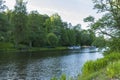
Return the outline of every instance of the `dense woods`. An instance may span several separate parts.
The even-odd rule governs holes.
[[[3,44],[3,49],[5,44],[7,46],[14,45],[15,48],[24,47],[50,47],[63,46],[67,47],[68,46],[79,45],[83,46],[84,45],[90,46],[94,43],[96,36],[93,30],[92,29],[86,30],[81,29],[81,25],[79,24],[78,24],[74,26],[73,27],[71,23],[63,22],[60,16],[56,13],[50,16],[49,16],[45,14],[41,14],[37,11],[35,11],[27,12],[27,7],[26,9],[27,2],[25,2],[22,0],[16,0],[16,3],[13,10],[9,10],[4,4],[5,2],[2,0],[0,2],[0,43]]]

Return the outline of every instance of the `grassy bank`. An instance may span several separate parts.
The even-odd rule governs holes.
[[[60,47],[48,48],[44,48],[34,47],[27,50],[30,51],[49,51],[62,50],[67,50],[69,48],[65,47]]]
[[[114,52],[108,55],[103,58],[99,59],[95,61],[89,61],[84,64],[82,71],[82,75],[80,75],[78,76],[78,80],[117,80],[115,79],[120,80],[120,76],[119,78],[120,74],[120,53]]]
[[[54,50],[52,51],[57,50],[67,50],[69,48],[65,47],[52,47],[54,48],[50,47],[49,48],[39,47],[33,47],[29,48],[28,46],[23,45],[19,45],[18,48],[15,48],[13,44],[11,43],[2,43],[4,42],[0,43],[0,51],[3,52],[33,52],[37,51],[35,52],[40,51],[50,51]]]
[[[87,61],[84,65],[82,69],[82,74],[78,75],[77,79],[69,78],[69,79],[65,77],[67,76],[63,75],[62,75],[60,79],[56,78],[52,78],[51,80],[120,80],[120,53],[118,52],[114,52],[110,54],[105,56],[104,58],[98,59],[94,61]]]

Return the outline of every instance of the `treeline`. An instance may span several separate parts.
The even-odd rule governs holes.
[[[81,29],[81,25],[79,24],[75,25],[77,26],[72,26],[72,24],[70,23],[64,22],[62,21],[60,16],[56,13],[50,16],[46,15],[43,15],[36,11],[32,11],[29,13],[27,12],[26,5],[27,3],[22,0],[16,0],[16,3],[14,7],[14,10],[8,10],[10,9],[4,10],[7,7],[4,5],[4,1],[0,0],[0,40],[1,44],[3,42],[7,43],[6,42],[14,44],[15,47],[19,47],[19,45],[25,45],[31,47],[48,47],[65,46],[82,45],[91,45],[96,42],[95,41],[96,38],[94,32],[91,30],[85,30]]]

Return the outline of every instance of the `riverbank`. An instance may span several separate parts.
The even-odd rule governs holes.
[[[15,46],[11,43],[1,42],[0,45],[0,51],[3,52],[32,52],[45,51],[49,51],[62,50],[66,50],[69,48],[67,47],[62,47],[64,46],[56,47],[29,47],[25,45],[21,45],[21,44],[17,46],[19,47],[15,48]]]
[[[103,58],[99,59],[95,61],[89,61],[84,64],[82,71],[82,75],[80,75],[78,76],[78,80],[120,80],[120,53],[118,52],[112,52],[114,53],[109,53],[111,54],[107,55]]]
[[[30,48],[23,48],[19,49],[13,48],[8,48],[0,49],[1,52],[33,52],[46,51],[55,51],[58,50],[56,51],[61,50],[68,50],[68,48],[66,47],[61,47],[49,48],[45,48],[37,47],[34,47]]]
[[[120,53],[118,52],[113,52],[107,55],[103,58],[98,59],[94,61],[91,60],[86,62],[83,67],[82,70],[82,74],[79,74],[75,79],[73,78],[69,80],[120,80]],[[60,79],[55,78],[55,77],[50,80],[67,80],[67,79],[66,75],[62,75]]]

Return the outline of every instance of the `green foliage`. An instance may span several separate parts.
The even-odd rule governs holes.
[[[14,45],[12,43],[4,42],[0,42],[0,49],[7,49],[14,48]]]
[[[104,68],[102,68],[102,69],[88,75],[84,76],[78,76],[78,80],[119,80],[120,78],[120,61],[116,61],[112,63],[110,63]]]
[[[71,46],[75,45],[76,39],[74,30],[68,30],[67,34],[68,38],[68,45]]]
[[[84,22],[94,22],[95,18],[93,16],[89,16],[85,18],[84,17]]]
[[[120,11],[120,7],[119,9],[120,5],[120,1],[118,0],[93,0],[94,5],[94,9],[97,9],[99,13],[100,12],[107,12],[112,13],[113,18],[114,16],[113,21],[114,19],[116,24],[114,26],[115,28],[119,28],[120,30],[120,25],[119,21],[120,13],[119,15]]]
[[[89,61],[85,63],[82,70],[83,74],[83,75],[87,75],[92,73],[96,71],[100,71],[99,70],[104,68],[111,62],[116,61],[120,59],[120,53],[112,53],[108,55],[103,58],[99,59],[98,59],[95,61]]]
[[[111,62],[116,61],[120,59],[120,53],[116,52],[112,52],[111,54],[105,56],[106,60],[107,58],[109,62]]]
[[[113,51],[120,52],[120,38],[116,38],[112,39],[109,43],[109,46],[112,52]]]
[[[54,77],[52,78],[50,79],[52,80],[59,80],[55,77]]]
[[[88,45],[92,45],[93,40],[94,42],[95,34],[90,30],[82,30],[80,33],[81,38],[80,41],[82,42],[80,42],[82,46],[86,45],[90,46]]]
[[[93,45],[97,47],[98,47],[102,48],[106,46],[106,42],[104,38],[105,37],[96,37],[92,44]]]
[[[67,80],[66,75],[64,74],[62,74],[60,78],[61,79],[59,79],[55,77],[51,78],[51,80]],[[72,80],[71,78],[70,80]]]
[[[0,41],[6,41],[7,31],[8,33],[8,29],[9,23],[8,25],[7,17],[4,13],[0,13]]]
[[[67,79],[65,74],[62,74],[61,78],[59,79],[62,80],[66,80]]]
[[[82,71],[82,75],[80,75],[78,76],[78,80],[105,80],[114,79],[118,79],[119,80],[120,79],[119,75],[120,77],[120,60],[119,62],[120,58],[120,53],[114,52],[108,55],[103,58],[99,59],[95,61],[89,61],[84,64]]]
[[[31,11],[29,15],[28,16],[28,24],[27,22],[28,32],[27,30],[28,40],[27,41],[29,42],[29,46],[32,47],[40,47],[45,45],[46,43],[46,34],[47,34],[44,28],[43,29],[43,24],[45,20],[44,21],[44,16],[40,15],[37,11]]]
[[[28,3],[23,1],[25,0],[16,0],[16,3],[14,7],[14,10],[9,10],[4,11],[5,7],[4,2],[3,0],[0,0],[0,36],[0,42],[9,42],[15,45],[16,49],[18,49],[19,48],[21,44],[25,46],[30,48],[35,47],[44,47],[49,46],[54,47],[59,46],[63,46],[68,47],[66,46],[83,45],[91,45],[94,39],[93,40],[94,33],[93,33],[88,30],[85,31],[81,29],[81,25],[79,24],[78,24],[74,26],[73,27],[71,23],[68,24],[67,22],[63,22],[60,16],[56,13],[50,16],[46,15],[43,15],[36,11],[31,11],[29,14],[27,11],[26,4]],[[93,20],[92,18],[91,20]],[[52,32],[52,36],[51,34]]]
[[[109,78],[117,78],[115,77],[120,78],[119,75],[120,77],[120,61],[116,62],[114,62],[108,65],[106,69],[106,73]]]
[[[47,36],[47,40],[49,45],[52,47],[56,47],[58,42],[58,40],[57,36],[53,33],[49,33]]]
[[[85,63],[82,70],[83,74],[83,75],[87,75],[99,70],[103,68],[108,64],[108,60],[105,58],[103,59],[99,59],[95,61],[89,61]]]
[[[18,43],[19,43],[25,40],[27,36],[26,37],[27,26],[26,25],[27,21],[27,17],[26,4],[27,3],[23,2],[23,0],[16,0],[16,3],[14,8],[16,9],[13,11],[12,23],[14,24],[13,34],[14,38],[14,41],[17,47]]]

